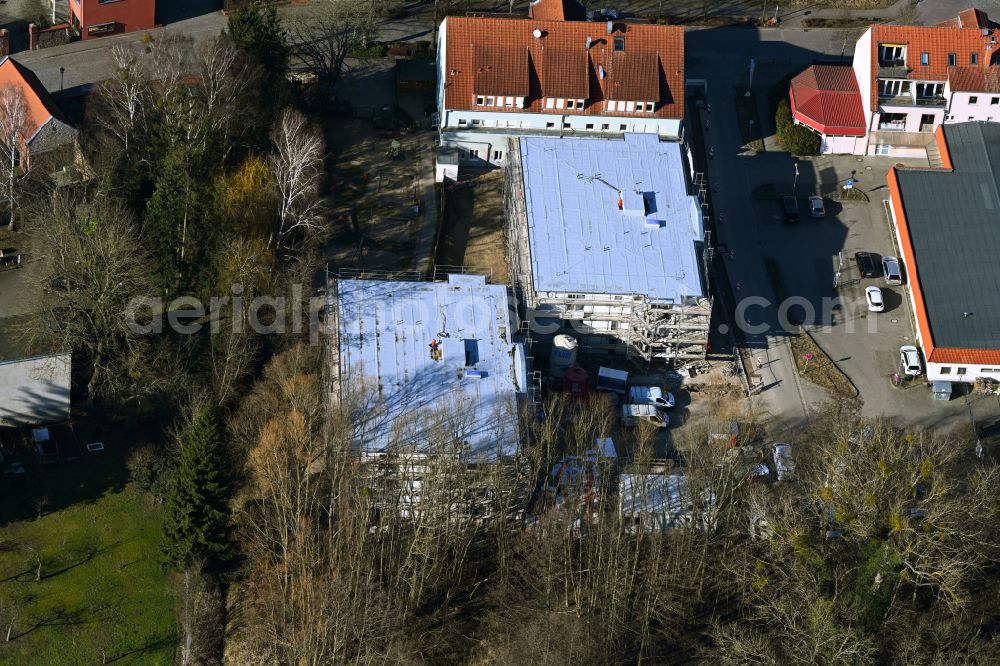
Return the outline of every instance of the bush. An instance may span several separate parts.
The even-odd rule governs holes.
[[[819,154],[820,144],[820,136],[802,125],[797,125],[793,124],[786,129],[784,136],[779,136],[779,138],[791,154],[798,156],[814,156]]]
[[[803,126],[795,124],[793,121],[788,98],[783,98],[778,104],[775,114],[775,124],[777,137],[785,148],[795,156],[811,156],[819,154],[820,144],[820,136]]]
[[[779,138],[787,128],[793,124],[792,120],[792,116],[788,99],[782,99],[778,104],[775,116],[775,125]]]
[[[127,465],[130,479],[144,492],[149,494],[157,504],[161,503],[165,500],[169,487],[170,478],[172,470],[165,452],[161,447],[149,444],[140,447],[132,451],[127,460]]]

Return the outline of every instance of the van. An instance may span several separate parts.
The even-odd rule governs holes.
[[[596,386],[596,390],[610,392],[625,396],[627,388],[628,378],[628,372],[626,371],[603,367],[599,368]]]
[[[621,406],[621,425],[625,427],[637,427],[640,423],[644,421],[660,429],[668,428],[668,421],[659,411],[655,406],[646,404],[626,404]]]
[[[632,386],[629,390],[629,398],[632,403],[637,404],[649,404],[654,406],[661,410],[667,410],[672,409],[675,405],[675,400],[673,395],[657,386]]]

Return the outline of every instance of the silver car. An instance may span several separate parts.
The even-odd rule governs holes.
[[[902,277],[899,263],[897,258],[892,256],[884,256],[882,260],[883,276],[887,285],[898,285],[902,284]]]
[[[880,312],[884,311],[884,302],[882,292],[880,288],[876,286],[870,286],[866,288],[866,300],[869,312]]]

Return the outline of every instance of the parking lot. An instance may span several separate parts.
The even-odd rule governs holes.
[[[760,397],[773,416],[774,429],[793,428],[830,395],[798,377],[788,336],[791,323],[803,322],[818,344],[853,383],[868,415],[884,415],[906,424],[945,429],[969,421],[970,415],[978,422],[993,422],[1000,414],[1000,403],[995,396],[961,396],[957,390],[951,402],[933,401],[923,377],[895,388],[890,378],[899,368],[899,346],[915,344],[913,320],[904,286],[887,286],[881,276],[881,257],[898,255],[882,201],[887,198],[886,175],[892,165],[927,166],[927,161],[844,155],[797,158],[776,150],[750,155],[743,150],[728,90],[711,87],[709,96],[718,109],[705,136],[706,145],[714,148],[715,157],[709,161],[708,171],[714,197],[718,248],[727,258],[726,265],[738,304],[756,296],[767,303],[746,308],[746,323],[766,326],[766,331],[746,334],[753,355],[763,361],[760,371],[765,387]],[[798,225],[786,225],[780,197],[794,192],[801,212]],[[861,278],[853,255],[859,251],[872,252],[877,269],[875,278]],[[872,284],[881,288],[885,302],[884,312],[868,312],[864,289]],[[869,200],[840,201],[837,192],[851,178]],[[820,220],[809,217],[807,196],[822,193],[827,215]],[[707,112],[703,112],[701,122],[706,128]],[[719,122],[731,114],[731,121]]]

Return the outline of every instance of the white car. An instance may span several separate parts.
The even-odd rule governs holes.
[[[902,277],[899,263],[897,257],[885,256],[882,259],[883,276],[887,285],[898,285],[902,284]]]
[[[822,197],[814,195],[809,197],[808,199],[810,214],[812,218],[825,218],[825,209]]]
[[[919,350],[914,346],[902,346],[900,349],[900,364],[901,368],[906,375],[913,376],[920,376],[922,369]]]
[[[876,286],[868,286],[865,291],[868,310],[871,312],[880,312],[884,311],[884,302],[882,292],[880,288]]]
[[[629,392],[630,401],[635,404],[643,404],[652,405],[661,410],[667,410],[672,409],[675,405],[675,398],[671,393],[656,386],[631,386]]]
[[[669,421],[660,412],[657,408],[652,405],[644,404],[626,404],[621,406],[621,425],[625,427],[637,427],[640,423],[644,421],[659,429],[664,429],[668,427]]]

